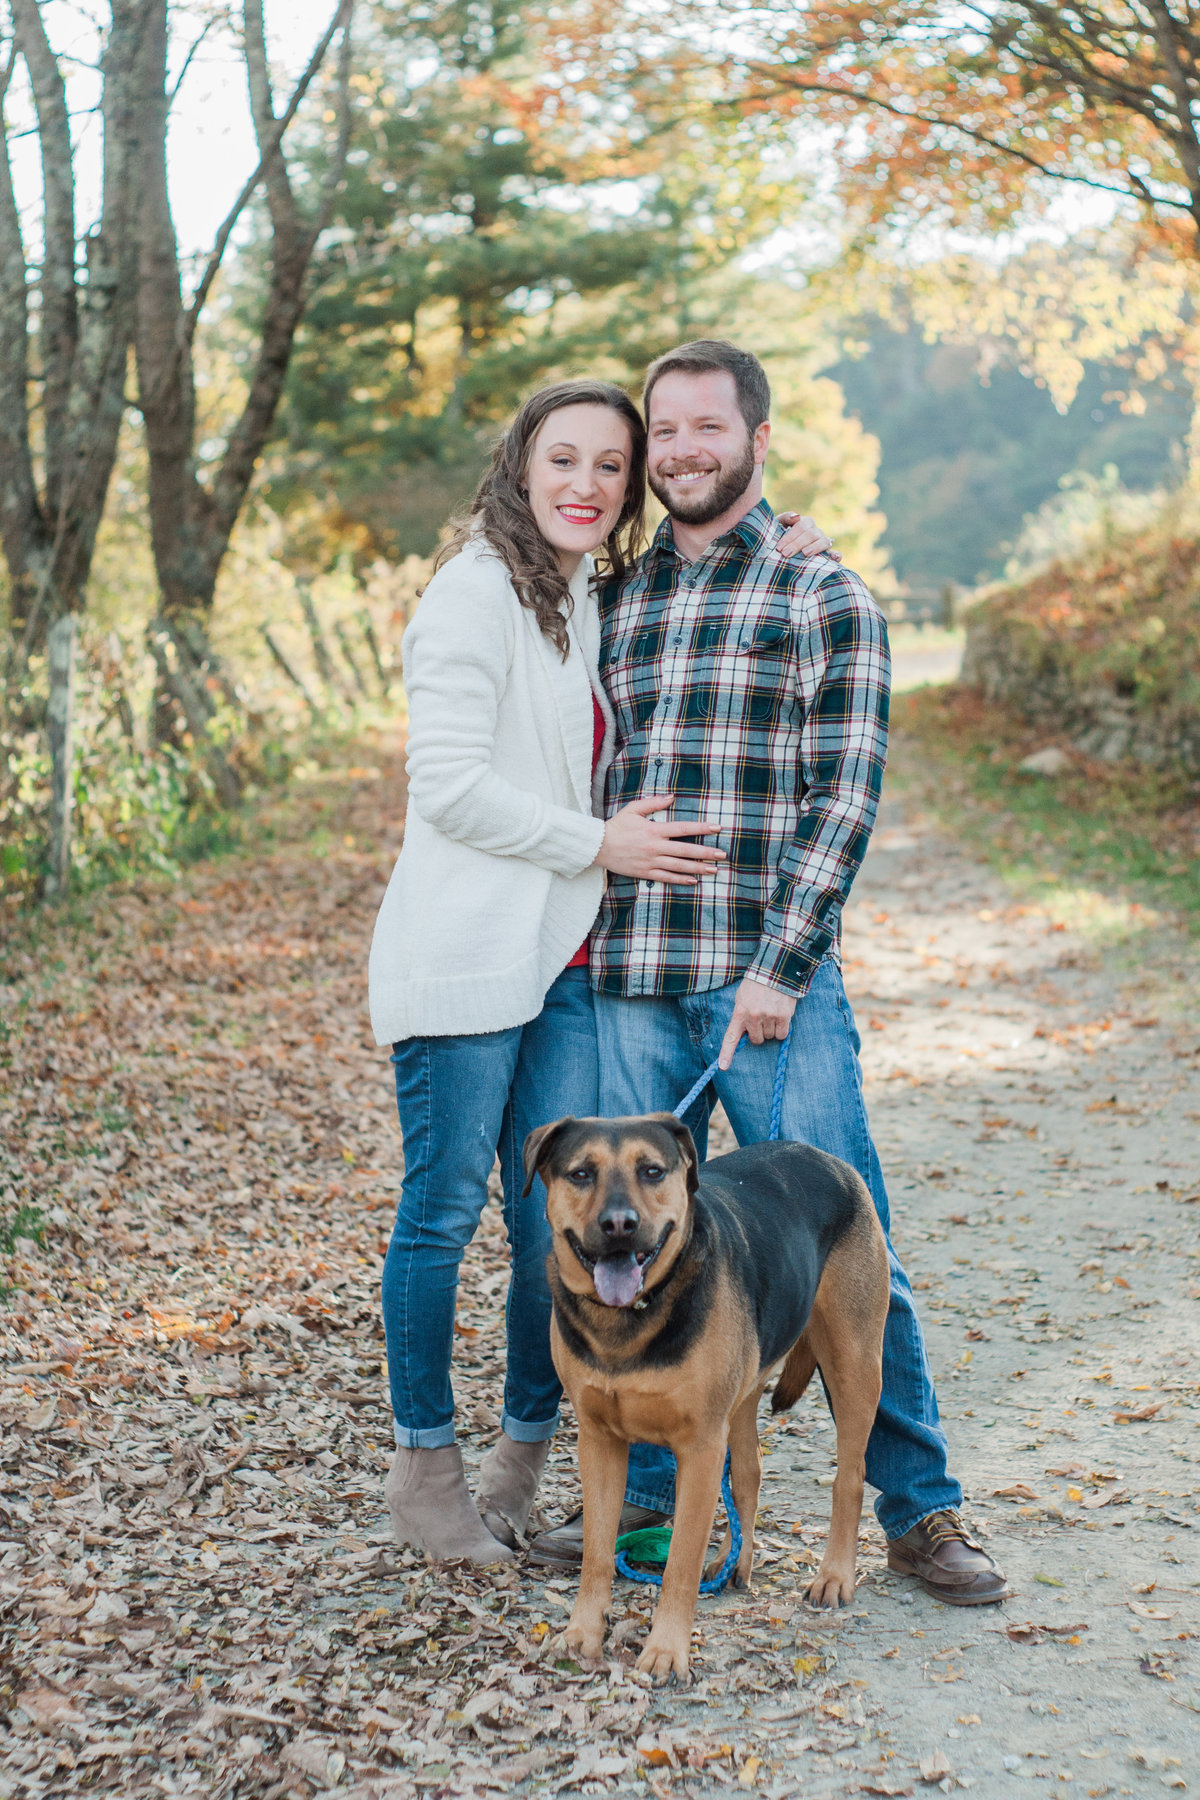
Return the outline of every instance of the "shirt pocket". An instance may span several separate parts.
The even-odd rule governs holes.
[[[694,648],[697,660],[686,707],[686,717],[706,720],[721,719],[734,726],[739,719],[760,726],[776,719],[793,698],[790,658],[791,632],[788,625],[763,620],[735,625],[702,627]]]

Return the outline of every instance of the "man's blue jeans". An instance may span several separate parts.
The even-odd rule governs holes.
[[[395,1044],[392,1057],[405,1158],[402,1194],[383,1272],[382,1299],[396,1443],[405,1448],[439,1448],[455,1442],[450,1371],[459,1266],[486,1204],[488,1178],[498,1151],[512,1264],[506,1312],[507,1353],[503,1430],[517,1442],[540,1442],[556,1430],[561,1389],[548,1346],[551,1304],[544,1268],[551,1241],[541,1180],[523,1197],[522,1146],[530,1130],[568,1114],[591,1116],[597,1112],[597,1068],[594,1011],[585,968],[566,969],[551,986],[539,1016],[524,1026],[486,1034],[408,1039]]]
[[[928,1514],[961,1504],[962,1488],[946,1469],[947,1449],[921,1329],[908,1280],[889,1242],[891,1293],[884,1338],[882,1397],[866,1453],[866,1479],[880,1491],[875,1510],[887,1538],[901,1537]],[[889,1202],[867,1119],[859,1060],[860,1040],[837,966],[828,958],[820,966],[794,1017],[781,1122],[781,1137],[810,1144],[851,1164],[865,1180],[886,1233],[889,1227]],[[626,998],[597,994],[596,1011],[601,1071],[600,1112],[613,1116],[673,1109],[716,1056],[732,1014],[738,983],[705,993],[675,997]],[[686,1116],[702,1158],[706,1155],[708,1119],[715,1098],[722,1103],[740,1145],[766,1140],[779,1044],[753,1045],[744,1037],[729,1071],[717,1075]],[[640,1444],[630,1451],[627,1499],[669,1513],[674,1505],[674,1461],[668,1450]]]

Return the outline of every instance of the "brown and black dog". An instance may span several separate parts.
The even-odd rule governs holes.
[[[850,1166],[803,1144],[769,1142],[699,1165],[691,1133],[671,1114],[623,1119],[564,1119],[531,1133],[524,1147],[526,1175],[545,1179],[554,1247],[547,1264],[554,1305],[551,1337],[555,1365],[577,1415],[584,1504],[584,1553],[580,1592],[566,1632],[566,1645],[587,1657],[600,1655],[604,1639],[630,1442],[670,1447],[678,1462],[674,1531],[653,1627],[638,1666],[658,1679],[687,1675],[692,1623],[729,1444],[732,1489],[744,1538],[734,1581],[744,1587],[751,1578],[761,1465],[756,1413],[765,1385],[782,1363],[771,1405],[777,1413],[796,1402],[819,1367],[830,1397],[836,1426],[837,1462],[829,1540],[807,1599],[817,1606],[845,1605],[854,1593],[865,1449],[880,1397],[882,1340],[889,1288],[886,1244],[866,1186]]]

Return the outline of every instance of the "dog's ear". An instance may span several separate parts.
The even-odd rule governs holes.
[[[523,1157],[526,1180],[522,1192],[523,1199],[530,1193],[535,1177],[539,1174],[561,1133],[568,1127],[578,1123],[573,1117],[568,1116],[534,1130],[526,1137],[523,1148]]]
[[[684,1164],[688,1196],[693,1196],[698,1188],[698,1175],[699,1159],[694,1140],[688,1127],[672,1113],[653,1114],[654,1121],[670,1133],[676,1142]]]

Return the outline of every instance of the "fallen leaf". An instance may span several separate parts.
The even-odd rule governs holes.
[[[651,1767],[679,1766],[679,1759],[673,1747],[651,1733],[638,1738],[636,1744],[636,1752],[640,1761]]]
[[[303,1735],[285,1745],[280,1756],[281,1761],[313,1779],[322,1786],[328,1785],[331,1778],[331,1755],[325,1740],[311,1735]]]
[[[1117,1411],[1114,1415],[1114,1422],[1138,1422],[1153,1418],[1162,1408],[1165,1402],[1160,1401],[1135,1409]]]
[[[762,1759],[756,1756],[749,1756],[738,1773],[738,1785],[742,1788],[747,1790],[753,1787],[757,1779],[759,1769],[762,1765]]]
[[[1039,1643],[1046,1637],[1062,1638],[1072,1642],[1078,1641],[1080,1635],[1090,1629],[1086,1623],[1055,1625],[1028,1621],[1023,1623],[1013,1622],[1004,1627],[1004,1634],[1014,1643]]]
[[[25,1689],[18,1695],[16,1705],[42,1730],[47,1731],[68,1726],[85,1726],[85,1716],[77,1711],[71,1698],[54,1688],[43,1686]]]
[[[97,1594],[91,1607],[84,1616],[87,1624],[94,1627],[106,1624],[112,1621],[128,1619],[130,1612],[129,1606],[121,1596],[100,1591]]]
[[[944,1751],[939,1748],[920,1758],[919,1770],[921,1781],[928,1783],[937,1782],[952,1772],[952,1766]]]
[[[1172,1619],[1177,1615],[1175,1610],[1167,1611],[1150,1607],[1135,1601],[1129,1601],[1128,1605],[1130,1610],[1139,1617],[1159,1621],[1166,1621]]]
[[[1007,1487],[991,1490],[995,1497],[1018,1499],[1029,1501],[1036,1501],[1040,1498],[1034,1489],[1021,1482],[1015,1482]]]

